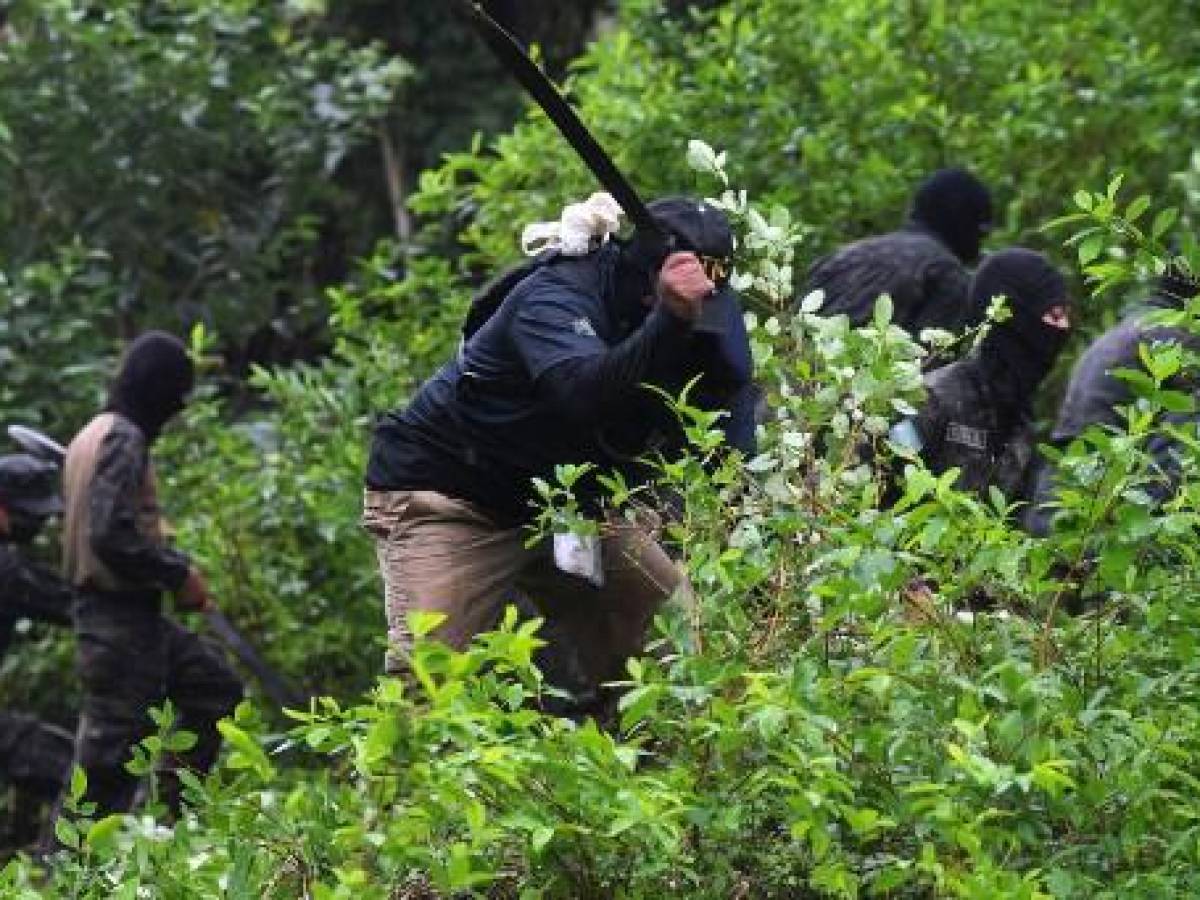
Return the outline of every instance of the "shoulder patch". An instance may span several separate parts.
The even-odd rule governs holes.
[[[989,434],[988,430],[953,422],[947,424],[945,441],[962,445],[978,451],[987,451],[989,444]]]
[[[585,317],[580,317],[572,323],[573,329],[577,335],[591,337],[598,337],[597,333],[589,319]]]

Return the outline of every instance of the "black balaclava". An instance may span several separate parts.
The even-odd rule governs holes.
[[[1022,248],[1011,248],[989,255],[979,267],[971,284],[970,297],[974,308],[987,309],[994,297],[1005,296],[1011,317],[993,326],[980,343],[979,354],[993,396],[1000,406],[1002,415],[1011,415],[1029,406],[1039,385],[1052,368],[1068,337],[1068,331],[1042,322],[1043,315],[1055,305],[1068,305],[1065,279],[1043,254]]]
[[[183,408],[185,399],[193,385],[193,367],[185,346],[178,338],[161,331],[150,331],[141,335],[129,346],[110,393],[106,409],[123,415],[132,420],[143,432],[148,443],[154,441],[167,421]]]
[[[936,171],[919,186],[913,200],[910,219],[926,228],[940,238],[963,263],[972,264],[978,260],[982,241],[991,226],[993,212],[989,190],[974,176],[962,168],[949,168]]]

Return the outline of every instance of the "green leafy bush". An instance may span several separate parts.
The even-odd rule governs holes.
[[[570,85],[584,112],[645,190],[714,192],[736,219],[757,369],[774,407],[755,459],[721,455],[713,418],[679,403],[693,453],[658,465],[658,481],[683,501],[664,538],[687,568],[700,600],[694,613],[661,616],[658,654],[630,664],[618,719],[606,729],[541,715],[532,626],[510,620],[462,654],[421,643],[413,682],[376,681],[383,632],[370,546],[355,524],[371,417],[398,402],[452,350],[471,277],[514,255],[517,224],[545,217],[592,185],[536,114],[485,152],[480,144],[425,175],[416,204],[436,230],[450,227],[468,252],[460,263],[384,246],[330,297],[337,348],[323,365],[255,374],[272,411],[230,427],[220,398],[206,399],[165,447],[164,495],[183,499],[180,539],[212,573],[216,594],[287,672],[326,695],[289,724],[247,703],[222,727],[229,749],[221,770],[190,787],[191,811],[170,830],[138,815],[108,826],[40,880],[26,864],[5,868],[0,886],[15,896],[415,897],[463,894],[524,897],[1188,897],[1200,888],[1197,619],[1193,607],[1198,491],[1189,482],[1163,507],[1150,503],[1144,437],[1189,404],[1165,383],[1195,360],[1167,349],[1150,357],[1125,430],[1090,433],[1063,454],[1062,528],[1043,541],[1015,529],[1003,498],[966,496],[915,464],[904,470],[895,506],[879,510],[881,485],[900,468],[886,426],[919,402],[922,350],[891,324],[886,302],[866,329],[790,311],[793,281],[822,247],[896,220],[913,179],[932,166],[966,158],[1002,189],[1005,239],[1056,240],[1037,231],[1076,191],[1127,167],[1134,209],[1116,188],[1077,196],[1071,248],[1100,289],[1091,318],[1112,314],[1121,284],[1162,264],[1164,230],[1153,226],[1171,172],[1188,172],[1187,130],[1196,118],[1195,40],[1185,7],[1115,4],[1088,10],[987,3],[883,10],[861,2],[818,9],[795,0],[719,4],[684,30],[659,23],[656,3],[627,0],[619,28],[587,53]],[[1186,468],[1198,464],[1195,430],[1177,429]],[[689,156],[698,172],[684,179],[679,161],[697,134]]]

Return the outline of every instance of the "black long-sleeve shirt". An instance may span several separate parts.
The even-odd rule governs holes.
[[[732,398],[748,377],[748,346],[744,366],[737,361],[723,367],[696,351],[702,336],[660,304],[649,311],[639,305],[619,302],[615,296],[615,253],[603,250],[584,258],[556,260],[533,273],[512,290],[495,314],[473,335],[457,357],[426,382],[406,408],[386,415],[377,427],[366,478],[368,488],[384,490],[432,490],[479,504],[501,523],[516,524],[528,518],[533,478],[551,478],[556,464],[593,462],[606,467],[617,463],[605,449],[602,433],[611,428],[645,424],[644,383],[675,391],[687,381],[674,381],[698,359],[700,372],[727,390],[714,393]],[[738,307],[732,294],[720,300]]]

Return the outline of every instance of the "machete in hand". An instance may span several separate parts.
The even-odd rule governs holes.
[[[211,608],[202,613],[212,633],[258,680],[268,698],[278,705],[296,708],[304,708],[308,702],[307,698],[287,682],[264,659],[219,609]],[[66,448],[52,438],[37,430],[21,425],[9,425],[7,432],[12,440],[32,455],[60,466],[65,462]]]

